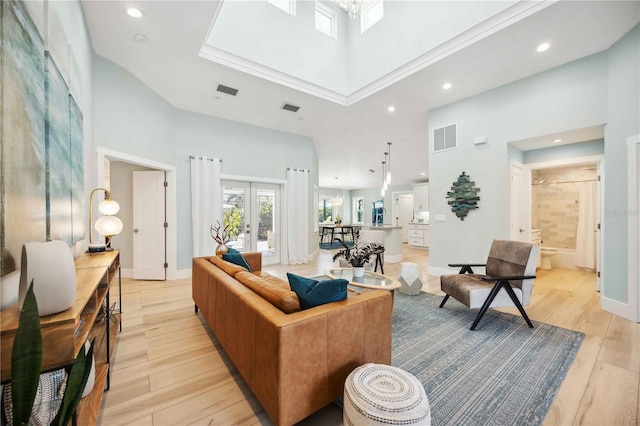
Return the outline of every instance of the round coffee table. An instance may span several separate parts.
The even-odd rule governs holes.
[[[394,290],[400,287],[400,283],[396,280],[387,276],[377,273],[364,270],[364,277],[353,277],[352,268],[330,268],[324,272],[329,278],[336,279],[340,278],[348,280],[350,285],[356,287],[368,289],[381,289],[390,291],[393,297]]]

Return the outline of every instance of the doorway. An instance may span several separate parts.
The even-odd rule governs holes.
[[[221,180],[223,199],[223,226],[229,227],[232,237],[229,246],[241,252],[261,252],[263,265],[280,264],[281,243],[280,234],[280,200],[281,186],[276,184],[253,182]]]
[[[165,217],[162,228],[159,232],[159,237],[165,236],[162,248],[163,261],[160,265],[165,272],[163,279],[171,280],[190,277],[191,271],[180,272],[178,277],[176,244],[177,238],[176,213],[176,168],[173,166],[126,154],[97,147],[97,178],[96,183],[98,187],[106,187],[120,179],[121,175],[109,170],[110,165],[119,164],[129,171],[127,181],[118,185],[124,190],[126,202],[114,197],[121,205],[119,215],[123,221],[124,227],[122,232],[117,236],[113,237],[113,245],[120,250],[123,277],[133,278],[134,274],[133,223],[133,197],[132,193],[133,183],[132,171],[159,171],[165,176],[167,184],[164,211]]]
[[[601,258],[601,231],[600,223],[602,204],[600,187],[602,172],[601,155],[535,163],[523,165],[521,179],[513,179],[517,172],[512,166],[511,209],[512,239],[517,231],[512,225],[521,220],[521,241],[532,241],[532,230],[541,236],[542,257],[548,257],[547,261],[541,258],[540,262],[553,268],[593,270],[596,277],[596,287],[600,292]]]
[[[408,243],[408,225],[413,219],[413,192],[393,192],[393,216],[394,226],[402,226],[402,243]]]

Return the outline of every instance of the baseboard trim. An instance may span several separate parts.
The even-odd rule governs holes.
[[[190,268],[186,269],[180,269],[176,270],[175,278],[176,280],[181,279],[188,279],[192,277],[192,270],[193,269]]]
[[[621,302],[607,298],[601,295],[601,309],[605,311],[624,318],[637,323],[637,319],[633,312],[633,308],[630,304]]]

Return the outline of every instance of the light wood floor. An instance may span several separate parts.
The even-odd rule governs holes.
[[[99,421],[103,425],[236,425],[272,424],[213,336],[204,327],[200,316],[194,313],[190,280],[160,282],[123,280],[123,331],[119,336],[115,352],[110,391],[106,392]],[[640,425],[639,392],[640,352],[640,325],[602,311],[593,274],[575,270],[539,271],[534,286],[533,303],[526,309],[533,320],[581,331],[586,335],[576,359],[567,375],[545,420],[545,425]],[[315,261],[305,265],[264,267],[267,272],[285,278],[287,270],[305,276],[318,276],[331,265],[331,253],[323,250]],[[438,278],[426,275],[428,251],[404,247],[404,260],[418,263],[423,273],[424,290],[440,294]],[[332,404],[302,422],[307,425],[341,425],[341,410]],[[399,264],[387,264],[384,273],[393,276],[397,274]]]

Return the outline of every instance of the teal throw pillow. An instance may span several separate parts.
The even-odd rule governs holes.
[[[241,252],[236,249],[232,248],[233,247],[228,247],[228,250],[226,254],[241,254]]]
[[[300,301],[301,306],[303,310],[331,302],[343,300],[347,299],[347,289],[348,281],[344,279],[335,279],[319,281],[309,278],[302,277],[291,273],[287,273],[288,280],[291,288],[297,295]]]
[[[238,253],[227,253],[222,256],[223,260],[228,261],[237,265],[241,266],[245,268],[250,272],[252,272],[251,268],[244,257],[236,250],[233,250],[237,252]]]

